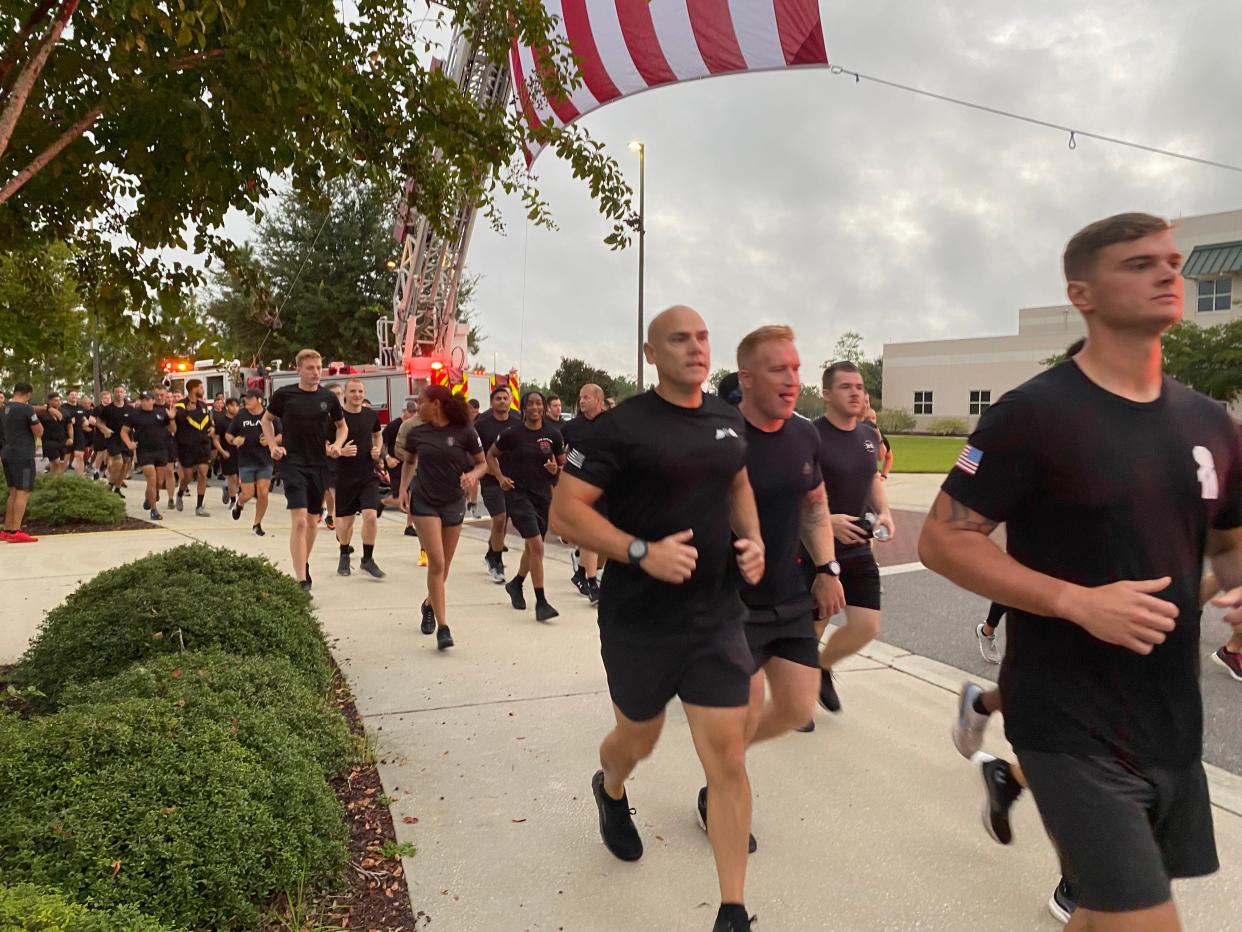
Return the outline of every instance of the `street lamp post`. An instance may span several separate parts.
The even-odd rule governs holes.
[[[639,243],[638,266],[638,345],[636,379],[636,390],[641,393],[644,388],[644,380],[643,376],[644,362],[643,346],[644,342],[644,277],[645,255],[645,144],[634,140],[628,147],[639,154],[639,204],[638,225]]]

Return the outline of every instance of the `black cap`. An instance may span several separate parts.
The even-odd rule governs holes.
[[[724,400],[730,404],[735,406],[741,401],[741,391],[739,378],[737,372],[731,372],[723,377],[718,385],[717,394]]]
[[[147,391],[142,391],[139,395],[139,400],[153,400],[154,396],[151,392]]]

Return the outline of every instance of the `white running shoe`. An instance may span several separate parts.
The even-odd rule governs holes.
[[[1002,661],[1002,653],[997,642],[998,638],[995,634],[989,636],[983,633],[984,624],[980,623],[976,628],[976,633],[980,652],[984,660],[990,663],[999,665]]]
[[[956,748],[964,758],[969,759],[980,750],[989,716],[976,712],[973,704],[976,697],[982,695],[983,691],[978,685],[968,681],[964,683],[959,693],[958,713],[951,730],[951,737]]]

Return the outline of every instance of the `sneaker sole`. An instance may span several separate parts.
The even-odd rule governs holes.
[[[1067,911],[1056,901],[1055,892],[1048,902],[1048,908],[1051,915],[1063,924],[1069,923],[1072,913]]]
[[[1212,652],[1210,656],[1212,660],[1226,670],[1226,671],[1234,681],[1242,682],[1242,676],[1236,672],[1219,656],[1217,652]]]
[[[970,728],[962,724],[964,718],[966,718],[964,707],[966,697],[964,691],[959,691],[959,697],[957,718],[951,728],[951,739],[959,754],[967,760],[971,760],[975,754],[981,750],[982,736],[980,736],[979,746],[972,748],[964,739],[970,735]],[[966,743],[966,748],[962,745]]]
[[[996,759],[982,752],[977,752],[971,759],[971,763],[975,767],[983,786],[984,797],[981,809],[981,820],[988,835],[998,844],[1006,845],[1012,842],[1012,834],[1009,842],[1003,841],[996,832],[992,823],[991,795],[987,777],[984,771],[984,765]]]

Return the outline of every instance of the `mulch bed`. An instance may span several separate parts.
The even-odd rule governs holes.
[[[113,525],[105,525],[80,522],[54,526],[46,526],[27,522],[23,524],[23,530],[33,536],[40,537],[106,531],[148,530],[160,526],[149,521],[131,517],[127,517],[124,521]]]

